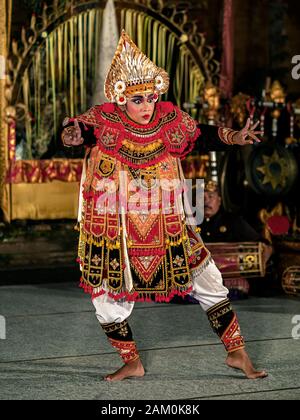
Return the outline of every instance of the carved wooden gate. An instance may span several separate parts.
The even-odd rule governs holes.
[[[41,17],[32,16],[30,27],[22,30],[19,40],[9,42],[6,85],[0,83],[1,109],[3,117],[1,121],[1,206],[6,220],[21,219],[43,219],[76,218],[78,185],[80,179],[82,159],[76,152],[66,152],[61,147],[58,133],[64,116],[77,114],[89,108],[93,92],[99,49],[103,12],[106,2],[102,0],[92,1],[54,0],[51,7],[45,5]],[[208,80],[216,82],[219,72],[219,64],[214,58],[213,48],[206,45],[204,35],[197,32],[197,23],[189,18],[188,10],[177,2],[170,7],[164,0],[122,1],[115,0],[119,27],[125,29],[141,49],[159,66],[164,67],[171,76],[172,87],[165,98],[181,104],[194,101]]]

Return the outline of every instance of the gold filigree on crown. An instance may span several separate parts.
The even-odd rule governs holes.
[[[169,86],[169,76],[165,70],[155,65],[134,43],[125,31],[123,30],[110,68],[107,74],[105,82],[104,90],[106,98],[112,102],[116,102],[120,105],[126,104],[127,96],[154,93],[156,98],[167,91]]]

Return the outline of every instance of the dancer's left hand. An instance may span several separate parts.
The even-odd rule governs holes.
[[[260,131],[255,131],[255,130],[258,126],[260,123],[260,121],[258,121],[253,125],[251,127],[251,120],[249,117],[244,128],[241,130],[237,132],[233,139],[234,144],[243,146],[244,145],[254,144],[254,142],[256,142],[260,143],[261,141],[256,135],[260,135],[264,134]]]

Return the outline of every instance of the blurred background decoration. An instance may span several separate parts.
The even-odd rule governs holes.
[[[143,1],[139,2],[115,1],[56,1],[48,2],[26,2],[22,5],[32,12],[28,25],[16,30],[12,37],[9,32],[7,42],[7,69],[5,89],[5,105],[3,109],[2,132],[4,132],[2,156],[5,163],[1,171],[2,208],[5,220],[75,218],[77,186],[80,176],[82,150],[62,151],[59,132],[65,115],[73,116],[84,111],[96,101],[94,93],[98,83],[99,75],[97,70],[104,60],[105,49],[103,45],[111,35],[112,27],[107,25],[106,33],[102,32],[104,11],[106,7],[106,20],[114,14],[119,29],[124,28],[146,54],[160,66],[166,68],[173,82],[172,87],[164,99],[180,104],[194,101],[206,81],[218,83],[219,63],[215,60],[213,48],[207,45],[204,34],[198,32],[196,22],[189,17],[188,5],[168,6],[167,2]],[[12,10],[19,2],[5,2],[7,23],[11,27],[15,18]],[[50,196],[55,198],[55,207],[51,203]],[[30,204],[25,202],[30,195]],[[113,36],[118,40],[118,33]]]

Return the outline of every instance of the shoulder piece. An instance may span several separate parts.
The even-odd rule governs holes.
[[[167,154],[182,158],[193,149],[195,141],[201,133],[192,117],[175,106],[170,102],[160,102],[156,106],[154,115],[151,122],[145,125],[138,124],[129,118],[127,114],[120,109],[120,107],[112,103],[107,103],[90,108],[87,112],[76,117],[78,121],[88,125],[94,126],[94,133],[97,140],[98,147],[104,152],[116,157],[116,158],[129,165],[137,168],[152,165],[164,159]]]
[[[74,122],[75,118],[85,126],[90,126],[94,127],[94,134],[97,140],[98,147],[105,153],[113,154],[121,145],[121,141],[124,137],[124,128],[116,110],[118,107],[112,103],[105,103],[102,105],[97,105],[89,109],[84,113],[72,118],[67,118],[64,120],[64,124],[68,124]]]
[[[72,122],[76,119],[80,122],[81,122],[85,125],[95,126],[94,127],[98,126],[98,120],[97,116],[98,108],[102,106],[94,106],[82,114],[78,115],[75,117],[71,118],[67,118],[65,119],[63,124],[68,124]]]
[[[193,149],[196,140],[200,134],[200,130],[197,126],[196,121],[187,113],[181,110],[175,106],[173,111],[176,115],[176,117],[172,123],[166,125],[164,132],[165,135],[164,138],[170,153],[182,159]]]

